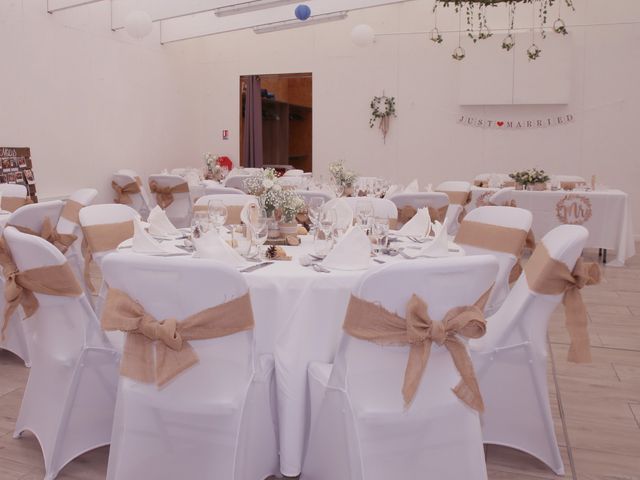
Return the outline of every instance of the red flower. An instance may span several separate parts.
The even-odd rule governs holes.
[[[228,156],[220,156],[217,161],[216,163],[218,166],[225,167],[230,171],[233,169],[233,163]]]

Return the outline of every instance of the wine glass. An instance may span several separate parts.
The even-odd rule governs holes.
[[[260,256],[260,248],[266,241],[268,237],[268,232],[269,220],[265,209],[256,209],[254,214],[250,215],[249,226],[250,231],[253,242],[255,242],[257,249],[257,255]]]
[[[375,218],[372,229],[372,237],[375,242],[375,250],[376,254],[379,254],[383,248],[387,246],[389,230],[389,220],[386,218]]]
[[[307,208],[308,215],[314,229],[315,231],[318,227],[319,216],[323,208],[324,204],[324,198],[320,197],[312,197],[309,201]]]
[[[370,200],[362,199],[358,199],[355,208],[356,224],[360,225],[366,229],[369,224],[369,219],[373,216],[374,210],[372,202]]]
[[[220,228],[224,225],[226,221],[228,216],[228,212],[227,208],[221,200],[210,200],[208,203],[208,211],[209,219],[216,229],[219,234]]]
[[[337,213],[335,208],[325,208],[320,212],[319,224],[320,228],[327,238],[332,232],[337,222]]]
[[[210,226],[210,221],[209,217],[206,213],[202,212],[196,212],[192,215],[191,224],[191,238],[195,239],[199,238],[209,230]]]

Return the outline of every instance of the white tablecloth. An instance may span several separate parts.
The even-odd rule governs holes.
[[[609,190],[582,192],[578,191],[533,191],[511,190],[510,199],[514,201],[516,206],[533,212],[533,231],[537,240],[557,226],[568,223],[581,225],[590,230],[586,248],[600,248],[615,250],[617,256],[608,264],[612,266],[623,266],[626,260],[636,254],[628,195],[624,192],[617,190]],[[472,191],[471,200],[466,209],[470,210],[488,204],[490,197],[497,189],[474,187]]]

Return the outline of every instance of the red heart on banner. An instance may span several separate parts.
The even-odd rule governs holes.
[[[500,127],[504,126],[504,122],[503,121],[499,121],[495,123]]]

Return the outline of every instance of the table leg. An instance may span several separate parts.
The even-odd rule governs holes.
[[[601,258],[603,254],[603,249],[601,248],[599,248],[598,256]]]
[[[607,262],[607,249],[603,249],[603,257],[602,255],[603,260],[603,264],[606,264]]]

